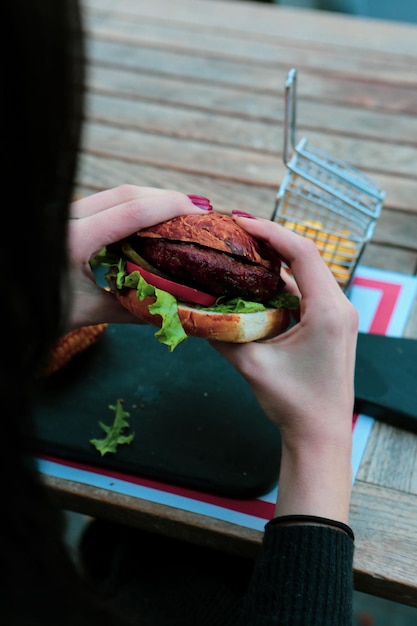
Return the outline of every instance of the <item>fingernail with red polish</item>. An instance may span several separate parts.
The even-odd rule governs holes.
[[[188,196],[194,205],[201,209],[206,210],[212,210],[212,205],[209,199],[201,196],[189,194]]]
[[[241,217],[255,219],[257,217],[247,212],[239,210],[232,210],[232,215],[236,217]]]

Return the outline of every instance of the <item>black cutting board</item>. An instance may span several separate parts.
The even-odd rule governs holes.
[[[205,340],[190,338],[171,352],[154,337],[155,327],[132,325],[110,325],[95,344],[44,382],[35,417],[36,435],[35,451],[84,463],[226,496],[240,498],[256,497],[270,490],[276,482],[279,470],[281,443],[278,431],[263,414],[245,381]],[[118,448],[116,453],[103,456],[88,442],[93,438],[102,438],[104,434],[99,425],[100,420],[110,426],[115,415],[108,407],[115,404],[118,398],[123,399],[123,409],[129,412],[130,432],[136,433],[133,442]]]
[[[359,333],[358,337],[355,374],[355,388],[356,410],[398,427],[416,433],[417,429],[417,339],[401,337],[394,337],[372,334]]]

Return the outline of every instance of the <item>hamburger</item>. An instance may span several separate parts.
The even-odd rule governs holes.
[[[141,230],[117,244],[118,262],[111,265],[106,275],[107,284],[122,305],[142,321],[160,327],[155,336],[171,350],[190,336],[213,340],[240,343],[269,338],[282,332],[288,327],[290,320],[289,309],[298,307],[298,299],[284,291],[285,283],[280,274],[281,262],[279,255],[269,244],[255,238],[241,227],[230,216],[213,211],[206,214],[183,215]]]

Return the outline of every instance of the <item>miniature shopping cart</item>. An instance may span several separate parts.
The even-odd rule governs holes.
[[[371,238],[377,221],[380,215],[385,194],[371,179],[358,170],[308,145],[305,137],[296,144],[296,69],[291,69],[287,77],[285,89],[285,114],[283,158],[288,170],[278,190],[274,209],[271,219],[301,234],[313,239],[340,286],[346,291],[366,244]]]

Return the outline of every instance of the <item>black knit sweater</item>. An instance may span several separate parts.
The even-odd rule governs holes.
[[[346,533],[326,526],[302,525],[287,526],[270,523],[266,526],[262,549],[255,567],[248,593],[245,597],[242,622],[243,626],[351,626],[352,622],[353,564],[354,539]]]

